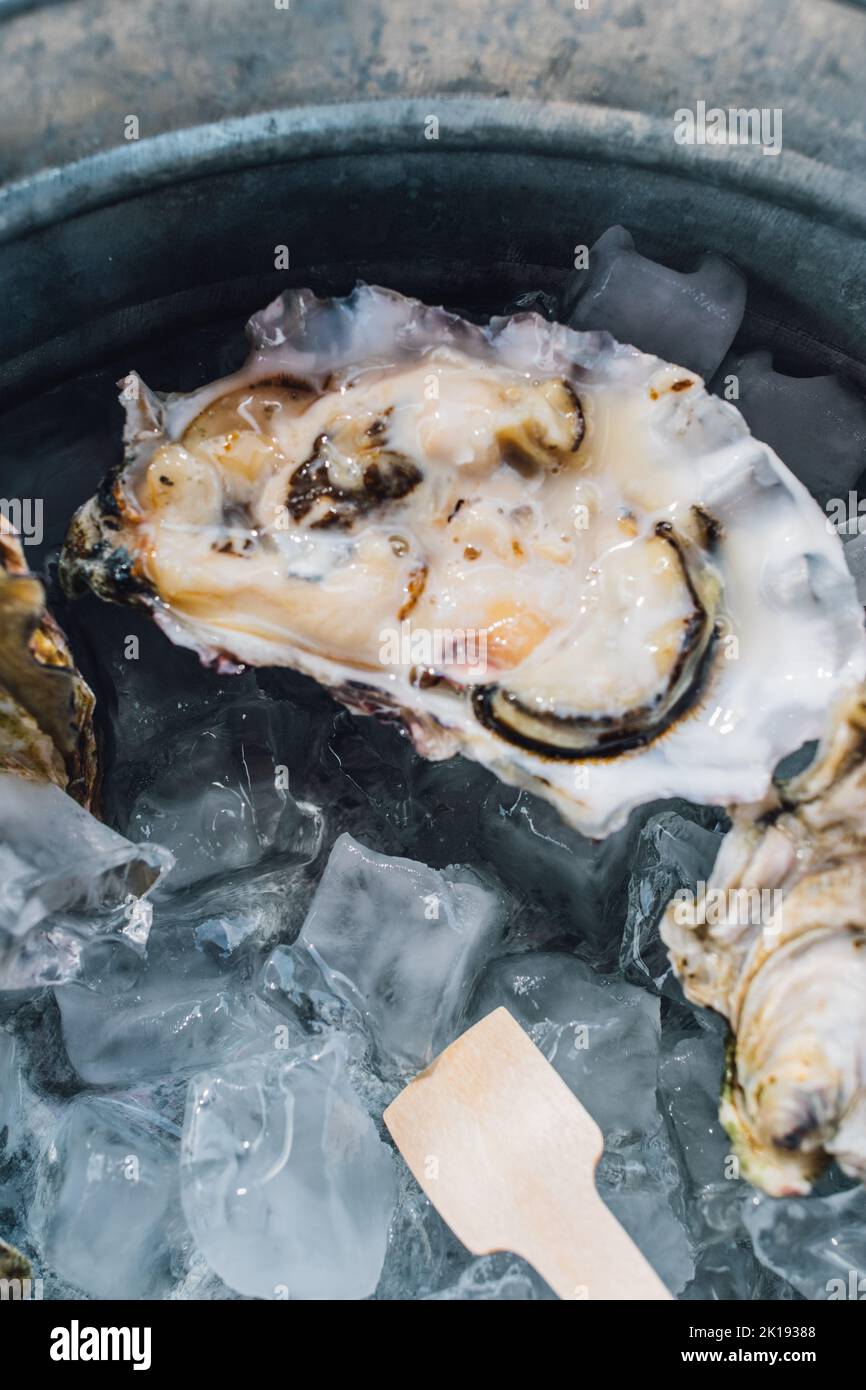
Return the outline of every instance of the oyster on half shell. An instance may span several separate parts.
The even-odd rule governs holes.
[[[733,827],[722,844],[708,885],[693,906],[675,900],[668,906],[660,931],[688,998],[727,1017],[734,1035],[720,1116],[749,1179],[775,1196],[804,1192],[831,1156],[847,1174],[866,1180],[866,686],[842,701],[812,764],[796,778],[775,784],[762,802],[733,811]]]
[[[321,300],[308,291],[288,292],[250,321],[251,357],[238,373],[185,396],[156,396],[134,374],[124,381],[126,456],[70,526],[61,570],[70,591],[87,584],[106,599],[144,604],[172,639],[218,664],[286,665],[310,674],[355,710],[400,716],[423,754],[436,759],[460,752],[488,766],[504,781],[540,792],[577,828],[594,836],[611,832],[643,801],[675,795],[710,804],[762,798],[777,760],[819,732],[827,703],[865,674],[862,614],[838,544],[816,504],[768,447],[753,439],[736,408],[707,394],[700,377],[596,333],[578,333],[528,312],[481,327],[383,289],[360,285],[347,299]]]

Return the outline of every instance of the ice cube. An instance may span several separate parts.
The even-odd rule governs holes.
[[[351,1083],[358,1098],[377,1123],[401,1087],[399,1073],[383,1067],[384,1077],[375,1069],[371,1043],[361,1013],[353,1004],[333,991],[313,954],[304,946],[278,946],[264,962],[257,984],[257,993],[286,1020],[285,1037],[296,1043],[337,1031],[346,1044],[347,1062]]]
[[[707,1014],[708,1025],[698,1034],[664,1037],[659,1072],[659,1100],[667,1119],[682,1178],[682,1192],[689,1228],[696,1245],[703,1250],[720,1241],[729,1249],[745,1240],[741,1216],[749,1188],[739,1180],[739,1165],[718,1116],[724,1069],[726,1035],[724,1025],[715,1015]]]
[[[261,865],[237,875],[228,882],[208,883],[166,898],[162,895],[154,906],[154,937],[162,937],[166,931],[186,932],[200,951],[232,969],[245,957],[252,957],[271,942],[286,935],[296,935],[305,916],[313,891],[312,877],[305,869],[291,863],[272,868]]]
[[[607,1145],[596,1170],[596,1185],[598,1193],[672,1292],[679,1292],[694,1276],[693,1246],[684,1219],[680,1174],[666,1132],[657,1130],[618,1147]]]
[[[331,989],[356,1007],[365,1020],[381,1057],[413,1069],[423,1066],[457,1034],[466,1000],[479,970],[503,931],[501,896],[464,868],[436,870],[410,860],[379,855],[344,833],[335,844],[296,945],[311,952]]]
[[[849,498],[866,466],[866,398],[833,375],[795,377],[773,370],[771,353],[761,350],[741,356],[732,356],[725,362],[712,386],[740,410],[755,437],[770,445],[822,505],[828,507],[831,522],[840,522],[840,511],[853,528],[858,519],[856,496],[851,507]]]
[[[165,935],[156,943],[140,976],[134,981],[109,979],[96,985],[72,983],[54,991],[61,1014],[63,1039],[70,1062],[81,1080],[93,1085],[124,1086],[148,1078],[189,1071],[274,1045],[280,1018],[235,979],[194,950],[192,937],[182,942],[172,941],[174,933],[166,926]]]
[[[179,1214],[177,1141],[161,1126],[150,1122],[145,1111],[111,1097],[79,1096],[62,1108],[39,1163],[36,1197],[31,1213],[31,1226],[40,1254],[40,1261],[73,1285],[100,1299],[144,1299],[161,1296],[170,1281],[169,1227]]]
[[[657,1130],[660,1124],[655,1092],[660,1031],[658,998],[615,977],[600,975],[576,957],[558,953],[532,952],[504,957],[487,967],[472,1002],[472,1018],[477,1021],[502,1004],[512,1013],[602,1129],[607,1145],[622,1146]]]
[[[718,1118],[725,1059],[725,1036],[721,1028],[715,1031],[664,1040],[659,1069],[660,1101],[669,1121],[681,1161],[693,1190],[697,1192],[737,1178],[736,1165],[731,1162],[731,1144]]]
[[[184,1130],[181,1169],[183,1207],[196,1244],[213,1270],[236,1291],[268,1299],[360,1299],[373,1294],[384,1262],[388,1229],[397,1196],[393,1156],[362,1109],[349,1084],[343,1043],[335,1036],[278,1056],[250,1060],[197,1076],[191,1084]]]
[[[260,996],[297,1026],[299,1040],[304,1031],[316,1034],[333,1030],[345,1032],[361,1025],[361,1016],[353,1005],[333,992],[313,954],[301,945],[293,947],[282,945],[272,951],[262,967],[258,985]]]
[[[628,893],[628,907],[620,952],[620,966],[627,980],[650,985],[660,993],[682,999],[681,989],[674,976],[658,927],[662,912],[676,891],[685,887],[694,893],[698,881],[708,879],[722,840],[722,830],[710,827],[718,823],[712,811],[701,813],[704,823],[688,819],[674,811],[665,811],[649,820],[642,830],[632,862]]]
[[[142,952],[149,932],[151,908],[145,897],[171,865],[171,855],[156,845],[134,845],[96,819],[55,786],[35,783],[13,774],[0,774],[0,821],[5,842],[0,847],[0,989],[22,989],[70,980],[78,973],[85,944],[101,936],[120,940],[132,950]]]
[[[678,1294],[694,1276],[694,1261],[685,1227],[671,1207],[668,1192],[648,1179],[637,1190],[611,1190],[599,1184],[599,1191],[607,1205],[672,1293]]]
[[[734,265],[716,254],[704,255],[693,272],[681,273],[640,255],[629,232],[618,225],[607,230],[589,250],[588,269],[574,271],[564,286],[562,315],[575,330],[607,330],[618,340],[688,368],[707,379],[715,372],[731,345],[742,320],[746,299],[746,279]]]
[[[772,1199],[756,1193],[746,1206],[745,1224],[751,1236],[756,1255],[763,1264],[787,1280],[808,1299],[834,1301],[866,1298],[866,1192],[859,1186],[854,1189],[822,1197]]]
[[[289,770],[280,750],[274,705],[263,698],[229,704],[200,724],[182,728],[152,751],[151,779],[134,799],[126,831],[133,839],[158,842],[170,848],[177,861],[167,887],[172,892],[215,875],[227,875],[279,855],[281,864],[303,865],[315,859],[321,845],[322,819],[316,808],[305,802],[297,803],[289,790]]]

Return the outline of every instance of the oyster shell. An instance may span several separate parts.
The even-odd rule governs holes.
[[[711,878],[694,904],[674,900],[666,910],[660,931],[688,998],[727,1017],[734,1035],[720,1116],[749,1179],[775,1196],[806,1192],[830,1156],[849,1174],[866,1180],[866,691],[865,687],[842,702],[812,764],[795,779],[775,784],[765,800],[733,812],[733,827],[722,844]]]
[[[862,616],[840,547],[808,493],[729,405],[707,394],[699,377],[596,333],[578,333],[527,312],[482,327],[385,290],[362,285],[345,300],[321,300],[308,291],[287,293],[250,321],[251,356],[240,372],[186,396],[157,396],[133,374],[124,381],[126,457],[72,523],[61,567],[71,592],[87,584],[106,599],[145,605],[171,638],[218,665],[287,665],[308,673],[355,709],[400,716],[427,757],[471,756],[507,782],[540,791],[578,830],[607,835],[642,801],[677,795],[699,802],[753,801],[764,795],[777,760],[819,732],[826,703],[865,674]]]
[[[16,534],[0,515],[0,771],[15,772],[35,780],[53,783],[90,808],[96,792],[97,766],[93,721],[94,695],[77,670],[62,631],[45,607],[45,593],[41,582],[31,574]]]

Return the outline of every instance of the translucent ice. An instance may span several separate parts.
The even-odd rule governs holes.
[[[694,1279],[689,1283],[682,1296],[693,1300],[742,1301],[792,1300],[798,1297],[791,1285],[760,1263],[755,1257],[748,1239],[741,1230],[737,1239],[732,1235],[728,1240],[707,1246],[697,1257]]]
[[[380,856],[344,833],[335,844],[297,943],[312,953],[332,990],[355,1006],[364,1017],[381,1056],[412,1068],[424,1065],[456,1035],[467,996],[482,964],[503,931],[502,906],[498,895],[467,870],[454,868],[438,871],[406,859]]]
[[[655,1093],[659,1042],[659,1000],[654,996],[615,977],[599,975],[578,958],[556,953],[534,952],[505,957],[493,963],[485,972],[472,1002],[472,1018],[479,1019],[501,1004],[507,1007],[600,1125],[608,1144],[621,1145],[658,1129],[659,1119]]]
[[[329,987],[322,970],[310,951],[301,946],[293,947],[282,945],[272,951],[262,967],[258,988],[260,996],[297,1026],[299,1035],[304,1031],[319,1033],[334,1029],[348,1031],[360,1022],[356,1010]]]
[[[543,1283],[527,1266],[511,1257],[499,1255],[492,1255],[475,1260],[460,1276],[455,1285],[426,1296],[428,1300],[453,1301],[532,1301],[550,1295]]]
[[[301,867],[291,863],[277,867],[259,867],[236,876],[229,882],[209,883],[172,896],[168,901],[163,895],[154,908],[154,936],[161,938],[166,931],[187,932],[201,951],[222,962],[232,964],[283,935],[297,933],[312,895],[312,883]]]
[[[606,329],[617,339],[692,370],[706,378],[712,375],[730,348],[742,319],[746,300],[746,280],[738,269],[719,255],[705,255],[692,273],[680,273],[638,254],[630,234],[620,226],[611,227],[590,249],[587,269],[576,270],[567,280],[563,300],[563,315],[571,326],[579,330]]]
[[[349,1087],[343,1044],[335,1037],[277,1056],[238,1063],[214,1073],[200,1074],[191,1084],[184,1129],[181,1174],[184,1212],[196,1243],[213,1270],[236,1291],[268,1299],[359,1299],[373,1294],[384,1262],[388,1229],[396,1198],[394,1160]]]
[[[124,1086],[140,1080],[215,1065],[246,1050],[254,1051],[272,1046],[279,1018],[234,980],[191,950],[154,952],[138,978],[100,981],[95,988],[74,982],[54,991],[61,1012],[63,1039],[71,1063],[81,1080],[94,1085]]]
[[[745,1223],[760,1261],[789,1281],[809,1300],[862,1300],[866,1294],[866,1192],[859,1188],[823,1197],[773,1199],[755,1194],[747,1205]]]
[[[731,1248],[738,1240],[743,1243],[742,1220],[743,1203],[750,1189],[739,1178],[739,1168],[729,1140],[719,1120],[719,1102],[723,1078],[726,1034],[720,1020],[708,1014],[709,1023],[700,1033],[664,1038],[659,1073],[659,1100],[667,1120],[681,1176],[683,1202],[691,1235],[699,1249],[721,1242]]]
[[[866,399],[834,376],[795,377],[773,370],[770,352],[759,351],[726,360],[713,387],[739,408],[755,436],[770,445],[823,506],[836,499],[838,506],[829,508],[834,522],[840,509],[845,511],[847,520],[857,521],[856,500],[850,517],[849,494],[866,466]],[[733,382],[738,394],[730,395]]]
[[[151,779],[133,802],[127,830],[133,838],[167,845],[177,860],[168,887],[174,891],[211,876],[228,874],[252,866],[268,856],[279,856],[281,863],[306,864],[317,856],[323,826],[318,811],[306,803],[297,803],[289,791],[289,771],[279,754],[274,705],[260,698],[223,707],[201,724],[185,727],[154,749]]]
[[[725,1182],[730,1172],[730,1142],[718,1119],[719,1102],[724,1068],[725,1036],[721,1029],[664,1041],[659,1071],[660,1099],[671,1125],[681,1159],[694,1189],[698,1190]]]
[[[721,831],[685,818],[677,812],[665,811],[649,820],[642,830],[632,862],[628,894],[628,908],[620,953],[620,966],[626,978],[636,983],[651,984],[657,991],[680,998],[681,990],[674,978],[666,950],[658,932],[658,925],[662,912],[676,891],[684,887],[694,892],[698,881],[708,879],[722,840]],[[714,820],[710,812],[704,814],[706,821]]]
[[[671,1206],[669,1190],[640,1166],[636,1185],[613,1188],[599,1181],[599,1190],[606,1204],[653,1266],[672,1293],[679,1293],[694,1275],[694,1262],[686,1231]]]
[[[40,1262],[97,1299],[142,1299],[159,1296],[169,1282],[169,1225],[178,1215],[177,1139],[149,1120],[144,1111],[112,1098],[84,1095],[62,1107],[39,1164],[37,1191],[30,1222],[40,1253]]]
[[[150,904],[143,899],[171,865],[171,855],[156,845],[134,845],[97,820],[55,786],[38,784],[11,774],[0,774],[0,989],[21,989],[69,980],[78,973],[85,945],[99,937],[121,938],[131,950],[143,950],[150,927]]]

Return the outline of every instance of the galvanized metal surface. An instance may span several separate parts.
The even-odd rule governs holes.
[[[787,148],[838,168],[861,171],[866,157],[866,104],[863,97],[866,13],[857,0],[592,0],[581,10],[571,0],[235,0],[0,0],[0,182],[123,144],[125,116],[138,115],[142,139],[192,125],[287,107],[437,95],[575,102],[663,117],[700,97],[720,106],[782,107]]]

